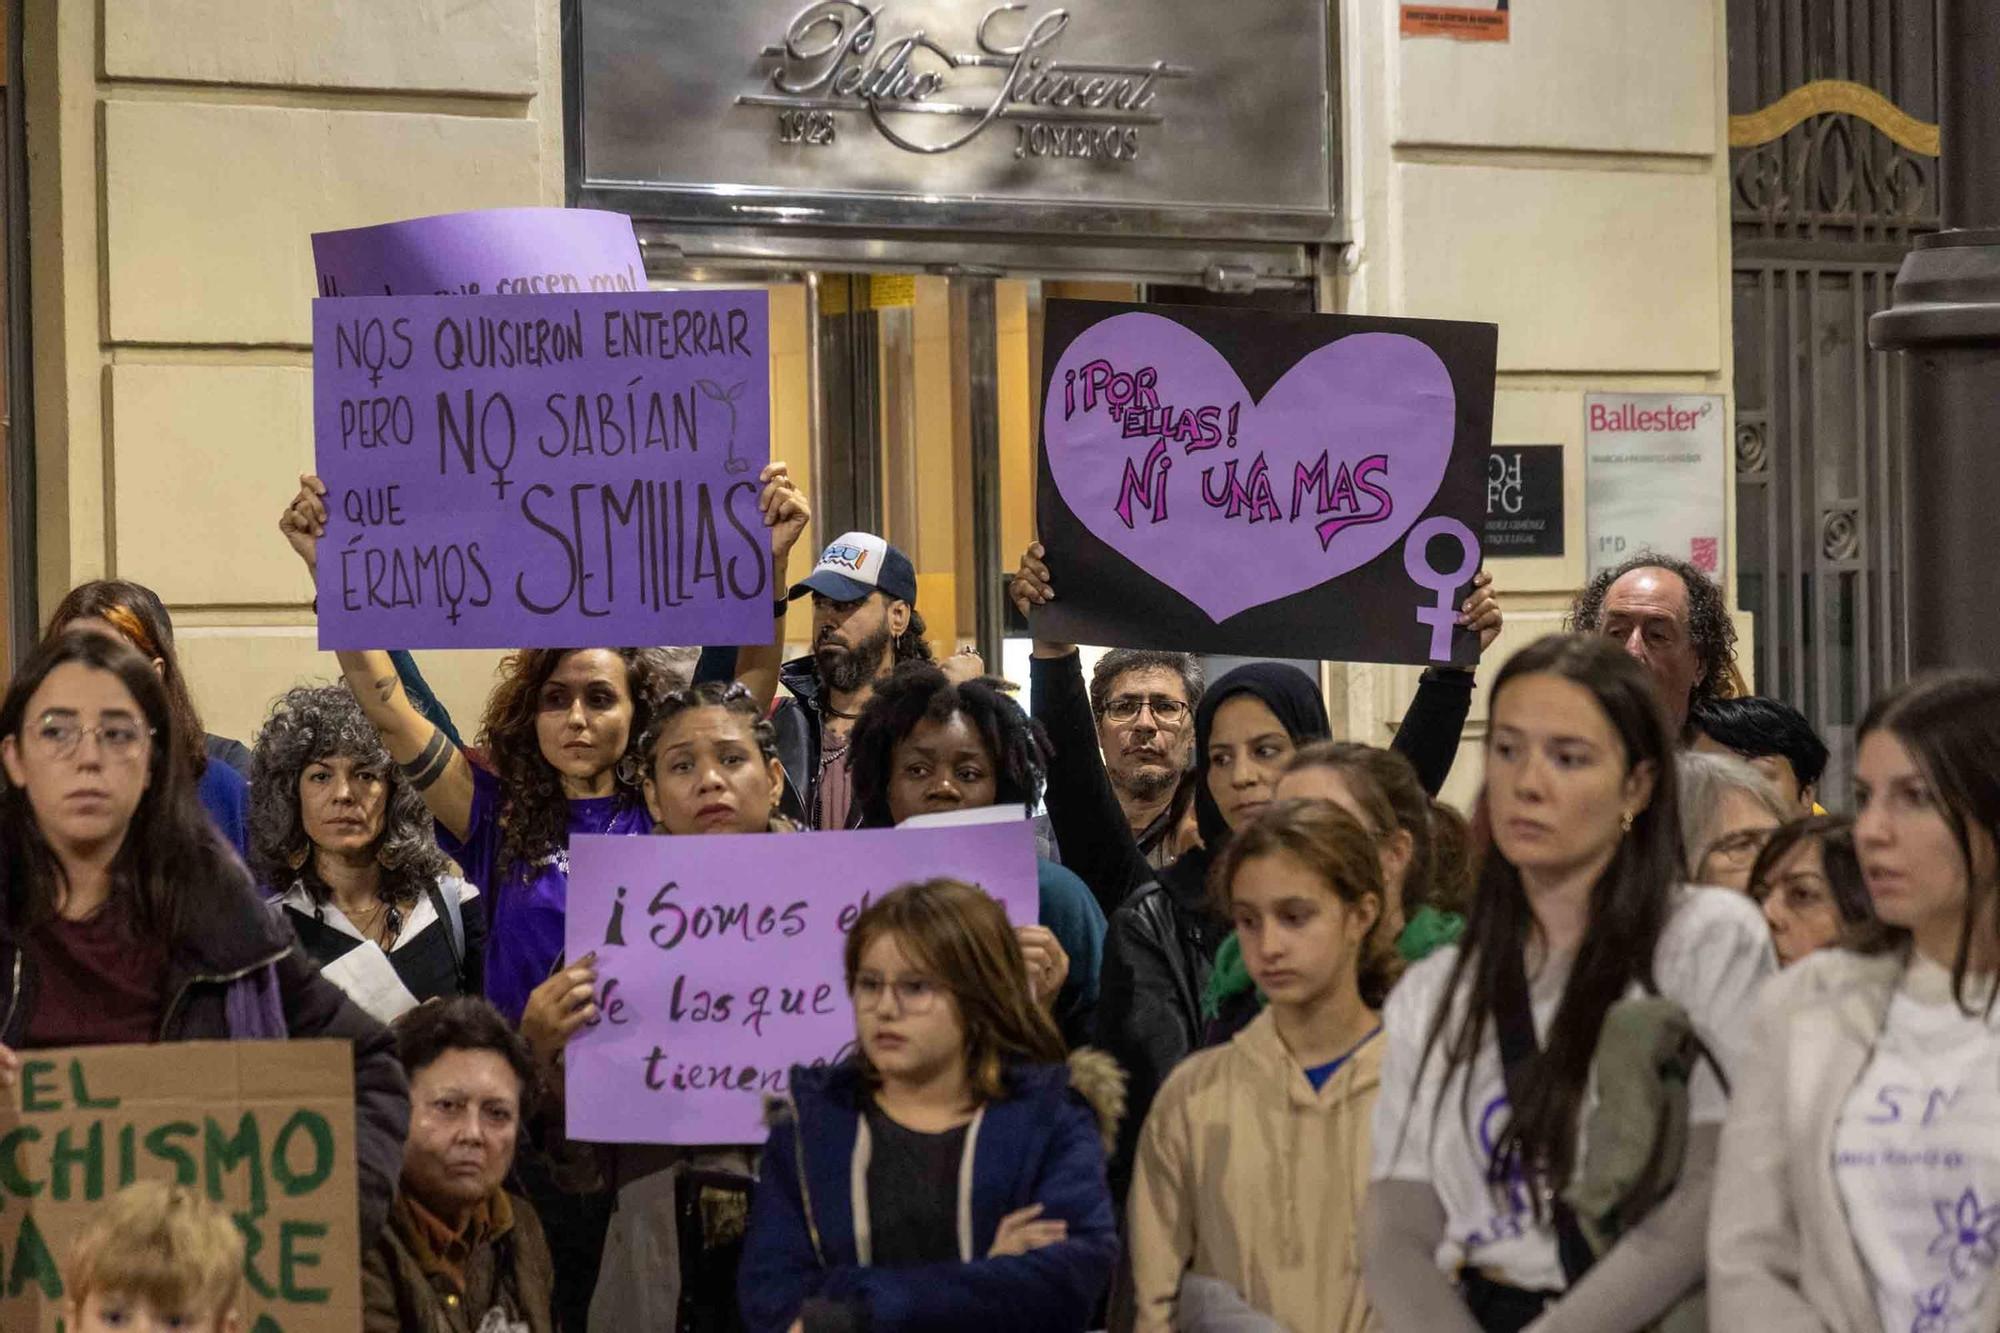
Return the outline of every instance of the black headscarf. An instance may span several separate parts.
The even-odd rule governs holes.
[[[1195,716],[1195,764],[1193,782],[1197,822],[1203,845],[1187,853],[1161,874],[1161,881],[1175,896],[1200,900],[1208,866],[1230,833],[1228,824],[1209,790],[1209,748],[1216,712],[1228,699],[1250,694],[1268,706],[1297,747],[1332,738],[1324,701],[1317,684],[1299,668],[1278,662],[1256,662],[1234,668],[1207,689]]]

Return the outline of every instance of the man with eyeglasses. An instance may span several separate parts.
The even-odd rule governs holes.
[[[1149,864],[1160,869],[1185,850],[1191,832],[1192,788],[1187,778],[1193,767],[1193,714],[1205,686],[1200,662],[1190,654],[1122,648],[1105,654],[1092,673],[1088,695],[1106,775],[1129,828]],[[1038,657],[1032,665],[1039,679],[1049,671]]]

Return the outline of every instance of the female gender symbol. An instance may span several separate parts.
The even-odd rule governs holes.
[[[1429,655],[1433,661],[1448,662],[1451,657],[1451,635],[1457,624],[1458,611],[1453,601],[1454,592],[1478,571],[1480,560],[1479,545],[1472,532],[1458,519],[1436,515],[1415,525],[1405,540],[1404,559],[1406,573],[1417,585],[1436,593],[1436,606],[1419,606],[1415,613],[1417,620],[1431,627]],[[1428,558],[1428,546],[1433,537],[1447,536],[1459,544],[1462,556],[1460,567],[1448,574],[1432,566]]]

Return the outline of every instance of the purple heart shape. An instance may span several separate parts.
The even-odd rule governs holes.
[[[1104,543],[1181,593],[1217,622],[1359,568],[1391,548],[1423,514],[1443,481],[1455,433],[1456,402],[1449,372],[1431,347],[1405,334],[1356,333],[1317,348],[1294,364],[1260,401],[1253,404],[1229,361],[1187,327],[1160,315],[1129,311],[1093,325],[1068,346],[1054,370],[1044,411],[1044,436],[1054,482],[1070,510]]]

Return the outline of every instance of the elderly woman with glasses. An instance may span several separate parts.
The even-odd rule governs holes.
[[[1693,883],[1748,891],[1751,870],[1770,834],[1794,815],[1770,780],[1741,758],[1713,753],[1683,752],[1676,760],[1682,797],[1681,828],[1684,852]]]
[[[357,700],[342,686],[296,687],[277,699],[254,749],[250,803],[251,869],[277,898],[311,960],[362,1008],[386,1023],[427,1000],[482,993],[485,922],[477,889],[460,878],[434,839],[432,818],[412,781],[394,764]]]

